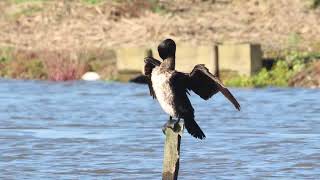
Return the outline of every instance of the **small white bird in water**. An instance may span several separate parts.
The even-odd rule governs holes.
[[[83,75],[82,75],[81,79],[83,80],[90,81],[95,81],[100,79],[100,75],[95,72],[87,72]]]

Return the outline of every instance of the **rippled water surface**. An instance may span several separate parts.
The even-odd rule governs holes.
[[[147,87],[143,85],[99,82],[90,83],[86,82],[72,82],[60,83],[33,81],[18,81],[0,80],[0,179],[161,179],[164,136],[160,128],[168,118],[163,112],[157,102],[149,97]],[[203,141],[196,140],[185,132],[182,139],[180,169],[179,178],[185,179],[320,179],[320,90],[267,88],[265,89],[231,89],[242,106],[242,111],[238,112],[219,94],[208,101],[204,101],[193,94],[191,99],[196,111],[196,118],[208,138]]]

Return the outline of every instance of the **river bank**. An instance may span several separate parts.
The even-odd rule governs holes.
[[[97,72],[103,80],[123,80],[127,81],[129,78],[119,74],[117,70],[117,58],[114,50],[108,49],[87,49],[73,50],[53,51],[43,50],[39,51],[25,50],[18,50],[10,48],[2,48],[0,51],[0,77],[19,79],[37,79],[59,81],[75,80],[80,79],[83,74],[89,71]],[[263,68],[260,72],[250,77],[246,76],[240,76],[236,74],[222,72],[221,80],[228,86],[239,87],[257,87],[274,86],[287,87],[291,86],[298,87],[310,87],[314,88],[319,87],[320,71],[319,64],[320,54],[300,53],[294,52],[282,58],[276,59],[273,64]]]
[[[53,1],[39,0],[5,0],[0,2],[0,46],[0,76],[6,78],[29,79],[69,80],[80,79],[81,75],[88,71],[94,71],[101,75],[102,79],[122,80],[116,69],[116,57],[112,50],[125,46],[154,46],[165,37],[170,37],[181,43],[190,43],[195,45],[208,44],[213,42],[252,43],[257,43],[261,44],[265,59],[272,59],[277,61],[252,77],[245,77],[234,74],[223,77],[223,81],[229,86],[244,87],[285,86],[301,86],[298,82],[314,76],[303,75],[295,78],[295,74],[304,72],[304,74],[313,73],[306,67],[314,67],[312,62],[320,58],[313,55],[320,51],[320,40],[314,38],[320,34],[320,11],[315,2],[306,0],[294,0],[289,3],[285,0],[272,0],[268,1],[256,0],[243,1],[239,0],[227,0],[205,1],[198,0],[190,1],[179,0],[171,1],[164,0],[160,1],[154,0],[143,1],[139,0],[130,1],[124,0],[116,1],[94,0]],[[292,57],[292,54],[305,54],[305,57]],[[315,60],[305,60],[311,58]]]
[[[308,54],[310,53],[290,52],[287,56],[277,59],[270,68],[265,67],[261,69],[258,73],[250,77],[246,76],[242,76],[234,75],[230,77],[225,78],[225,83],[227,86],[240,87],[264,87],[268,86],[281,87],[301,87],[316,88],[320,88],[320,53],[316,53]]]
[[[19,79],[37,79],[59,81],[76,80],[80,79],[82,75],[89,71],[96,71],[104,80],[113,80],[117,78],[116,61],[114,51],[107,49],[100,48],[92,49],[85,49],[45,50],[33,50],[6,48],[2,48],[0,51],[0,77]]]

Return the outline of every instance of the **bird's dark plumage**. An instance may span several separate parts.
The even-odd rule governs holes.
[[[190,101],[188,97],[188,87],[190,80],[189,76],[183,73],[175,71],[172,76],[170,80],[171,88],[172,86],[174,96],[173,101],[176,108],[177,117],[180,118],[184,119],[185,126],[188,132],[189,133],[193,136],[200,139],[204,139],[206,137],[205,135],[199,126],[194,119],[194,110]]]
[[[204,139],[205,135],[194,119],[194,110],[188,97],[189,91],[193,91],[203,99],[207,100],[217,93],[220,92],[234,105],[236,109],[240,110],[240,105],[227,88],[221,83],[217,77],[210,73],[204,65],[200,64],[195,66],[191,73],[183,73],[175,70],[175,54],[176,46],[173,40],[169,39],[165,39],[158,47],[159,54],[163,61],[163,62],[150,57],[145,58],[145,75],[150,79],[148,84],[150,92],[150,95],[157,98],[161,106],[170,116],[184,119],[186,129],[194,138]]]
[[[159,55],[163,60],[168,58],[169,57],[175,57],[176,48],[176,44],[175,43],[172,39],[167,39],[163,41],[159,44],[158,49]]]
[[[208,69],[202,64],[196,65],[189,75],[188,89],[192,90],[193,91],[198,95],[205,100],[207,100],[212,97],[212,96],[218,92],[220,92],[234,105],[236,109],[240,110],[240,105],[234,97],[230,92],[220,81],[217,77],[210,73]]]

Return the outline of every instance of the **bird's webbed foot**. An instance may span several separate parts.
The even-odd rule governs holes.
[[[167,128],[171,128],[174,132],[175,131],[179,130],[180,127],[179,126],[180,118],[177,119],[179,120],[175,120],[170,116],[169,120],[163,125],[162,130],[165,135],[165,131]]]

